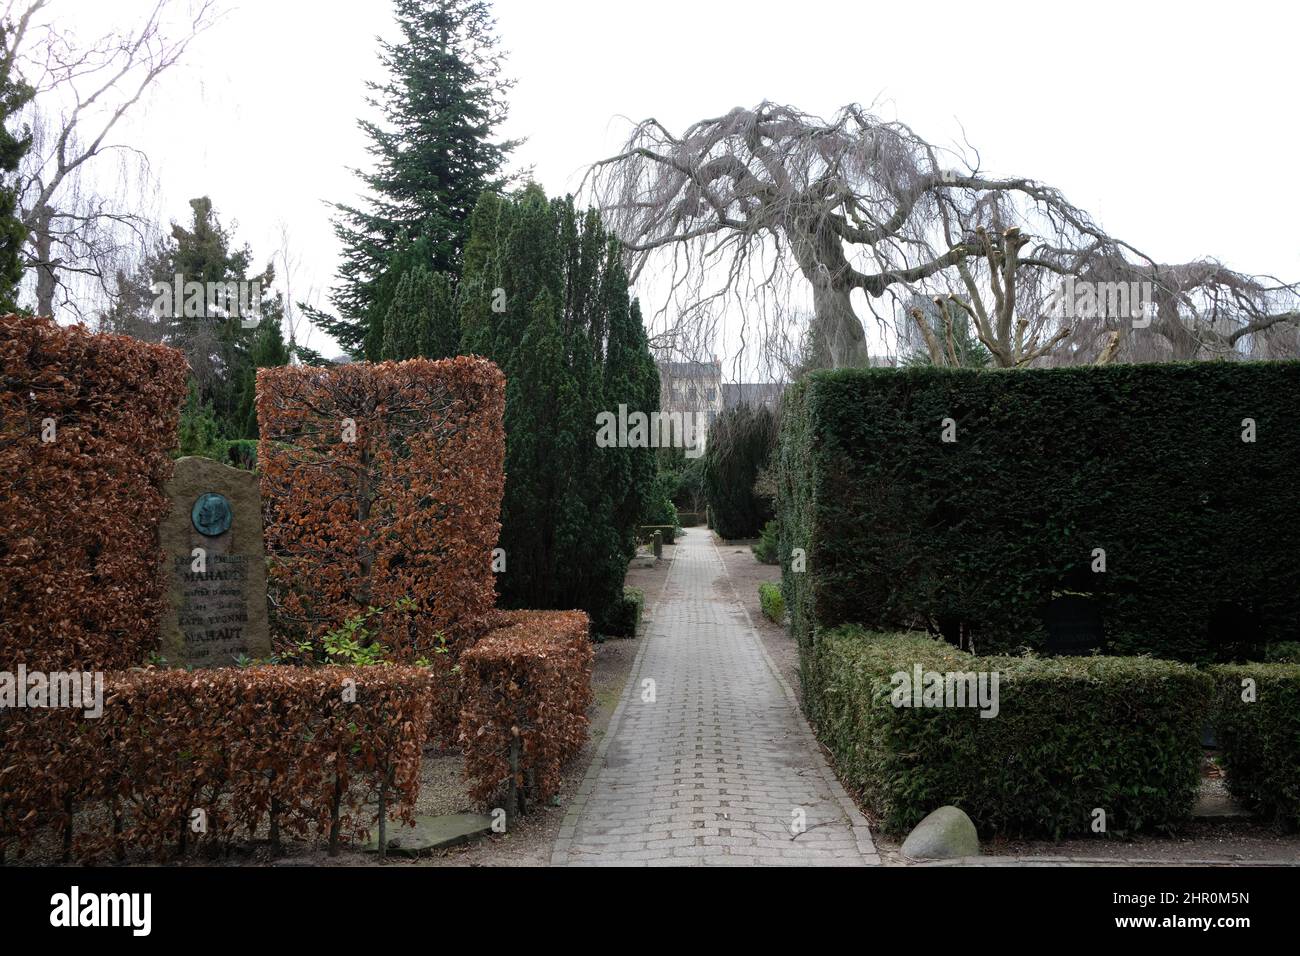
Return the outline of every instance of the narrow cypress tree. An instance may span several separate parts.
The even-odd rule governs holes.
[[[532,185],[510,199],[486,193],[476,207],[458,294],[462,350],[490,357],[506,372],[506,491],[503,503],[501,545],[507,553],[507,572],[498,578],[503,605],[519,607],[587,609],[599,629],[618,612],[627,561],[635,547],[635,528],[655,476],[653,448],[604,448],[596,446],[597,414],[625,405],[646,413],[658,408],[658,376],[636,305],[630,301],[620,254],[594,212],[578,216],[571,199],[549,201],[538,187]]]
[[[458,272],[474,205],[482,191],[503,186],[502,165],[516,143],[494,139],[495,130],[506,116],[505,95],[513,83],[501,77],[502,58],[489,5],[481,0],[394,0],[401,40],[381,45],[381,60],[390,77],[382,84],[370,84],[371,103],[381,111],[382,123],[360,122],[375,161],[374,171],[358,174],[372,198],[366,207],[336,204],[335,231],[345,250],[333,299],[337,317],[309,308],[308,315],[354,356],[375,359],[382,353],[383,334],[372,327],[384,321],[390,303],[382,300],[396,287],[383,281],[395,251],[422,238],[427,242],[427,257],[422,263],[432,272]]]
[[[420,354],[420,337],[428,309],[430,278],[424,268],[418,267],[402,274],[385,319],[383,343],[380,357],[385,360],[400,361],[416,357]]]

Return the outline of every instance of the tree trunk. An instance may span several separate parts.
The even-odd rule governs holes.
[[[51,261],[52,247],[52,236],[51,231],[52,211],[48,206],[42,208],[32,231],[35,251],[36,293],[36,315],[43,317],[52,318],[54,314],[54,296],[56,287],[55,264]]]

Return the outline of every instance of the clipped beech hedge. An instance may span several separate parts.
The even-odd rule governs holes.
[[[982,833],[1059,837],[1092,834],[1095,808],[1104,810],[1108,835],[1171,830],[1188,818],[1199,785],[1202,730],[1210,710],[1212,692],[1210,676],[1188,665],[1146,658],[1078,657],[1047,659],[973,656],[922,634],[873,634],[849,627],[822,632],[807,666],[812,710],[820,738],[833,751],[841,778],[860,793],[887,832],[904,833],[937,807],[952,804],[966,811]],[[892,701],[895,673],[914,675],[917,664],[923,672],[999,674],[996,716],[982,717],[977,707],[896,707]]]
[[[579,611],[505,611],[503,625],[482,638],[461,655],[462,687],[461,742],[473,797],[487,800],[513,791],[522,802],[547,800],[558,791],[562,764],[584,746],[587,738],[587,709],[591,702],[592,648],[587,614]]]
[[[392,660],[431,659],[446,643],[454,648],[474,639],[491,624],[496,598],[491,551],[497,544],[504,479],[504,377],[494,364],[474,356],[444,360],[348,365],[326,369],[298,366],[258,370],[257,405],[260,434],[259,465],[277,651],[293,653],[300,641],[319,645],[324,635],[372,607],[380,610],[368,623]]]
[[[1300,622],[1300,495],[1290,493],[1300,466],[1300,361],[1129,365],[1002,371],[947,369],[858,369],[815,373],[786,393],[778,477],[785,588],[796,634],[806,648],[816,628],[856,622],[877,630],[935,629],[972,636],[977,653],[1006,653],[1045,645],[1045,606],[1061,591],[1088,592],[1100,602],[1108,654],[1142,654],[1193,662],[1242,659],[1254,644],[1298,639]],[[805,549],[806,573],[791,572],[792,547]],[[1097,548],[1105,550],[1105,573],[1093,571]],[[946,419],[952,419],[956,441],[944,442]]]
[[[343,839],[363,839],[379,815],[365,801],[380,801],[394,814],[411,821],[419,788],[420,757],[432,714],[436,674],[422,667],[312,668],[272,666],[192,671],[146,669],[106,674],[103,717],[87,719],[79,709],[12,709],[0,723],[0,856],[22,855],[42,831],[59,835],[65,859],[92,862],[142,852],[160,858],[195,847],[218,850],[255,835],[277,842],[282,835],[326,839],[334,850]],[[195,832],[196,811],[202,811],[204,832]]]
[[[1300,664],[1250,664],[1213,667],[1217,690],[1216,737],[1225,769],[1227,788],[1253,813],[1285,830],[1300,830]]]
[[[171,473],[181,403],[185,397],[186,364],[181,352],[116,335],[93,334],[81,326],[63,327],[43,318],[0,316],[0,669],[13,671],[21,662],[34,670],[126,668],[141,663],[157,645],[162,594],[161,553],[156,531],[168,505],[161,488]]]

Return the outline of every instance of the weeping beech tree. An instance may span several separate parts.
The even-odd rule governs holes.
[[[791,283],[804,282],[812,302],[801,359],[803,366],[851,366],[867,362],[869,322],[887,348],[922,343],[936,363],[946,364],[949,351],[913,304],[919,295],[936,303],[943,326],[961,312],[998,367],[1077,362],[1296,355],[1300,285],[1234,271],[1211,259],[1166,265],[1106,232],[1055,188],[1028,178],[990,176],[972,150],[940,149],[900,122],[883,120],[853,103],[828,120],[767,101],[694,123],[678,136],[653,118],[637,123],[620,153],[594,164],[585,180],[614,232],[623,241],[634,280],[650,265],[665,289],[655,315],[657,346],[691,340],[723,310],[738,304],[764,343],[789,336]],[[1150,316],[1062,310],[1059,291],[1067,278],[1093,283],[1150,282]]]

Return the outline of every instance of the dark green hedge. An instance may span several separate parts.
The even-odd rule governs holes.
[[[980,654],[1044,645],[1043,609],[1056,593],[1091,592],[1101,604],[1109,654],[1145,654],[1197,662],[1243,659],[1264,641],[1295,640],[1300,634],[1300,499],[1294,490],[1300,464],[1300,362],[1131,365],[1034,370],[870,369],[816,373],[786,393],[778,480],[785,586],[796,632],[806,645],[811,626],[856,622],[881,630],[932,628],[970,633]],[[790,574],[791,548],[806,548],[807,574]],[[955,419],[957,442],[941,442],[941,421]],[[1106,573],[1092,572],[1093,548],[1105,549]],[[1255,420],[1256,442],[1242,442],[1245,418]]]
[[[1106,834],[1114,836],[1146,830],[1169,831],[1188,819],[1198,787],[1202,729],[1210,711],[1212,683],[1208,675],[1188,665],[1145,658],[1085,657],[1021,658],[973,656],[924,635],[878,635],[851,627],[820,632],[815,653],[806,658],[810,702],[821,739],[833,751],[842,780],[860,792],[887,832],[903,833],[935,808],[951,804],[965,810],[983,834],[1045,835],[1091,834],[1095,807],[1106,811]],[[982,718],[977,708],[905,708],[892,705],[893,673],[911,673],[918,663],[924,671],[998,673],[997,714]]]
[[[1286,830],[1300,829],[1300,664],[1248,664],[1213,667],[1217,690],[1216,735],[1226,773],[1228,790],[1254,813]],[[1245,680],[1253,681],[1253,701],[1244,700]]]
[[[777,419],[768,406],[740,405],[723,411],[709,428],[703,468],[703,485],[713,529],[726,541],[757,537],[763,526],[772,516],[771,501],[755,494],[754,485],[761,471],[768,466],[777,438]]]

